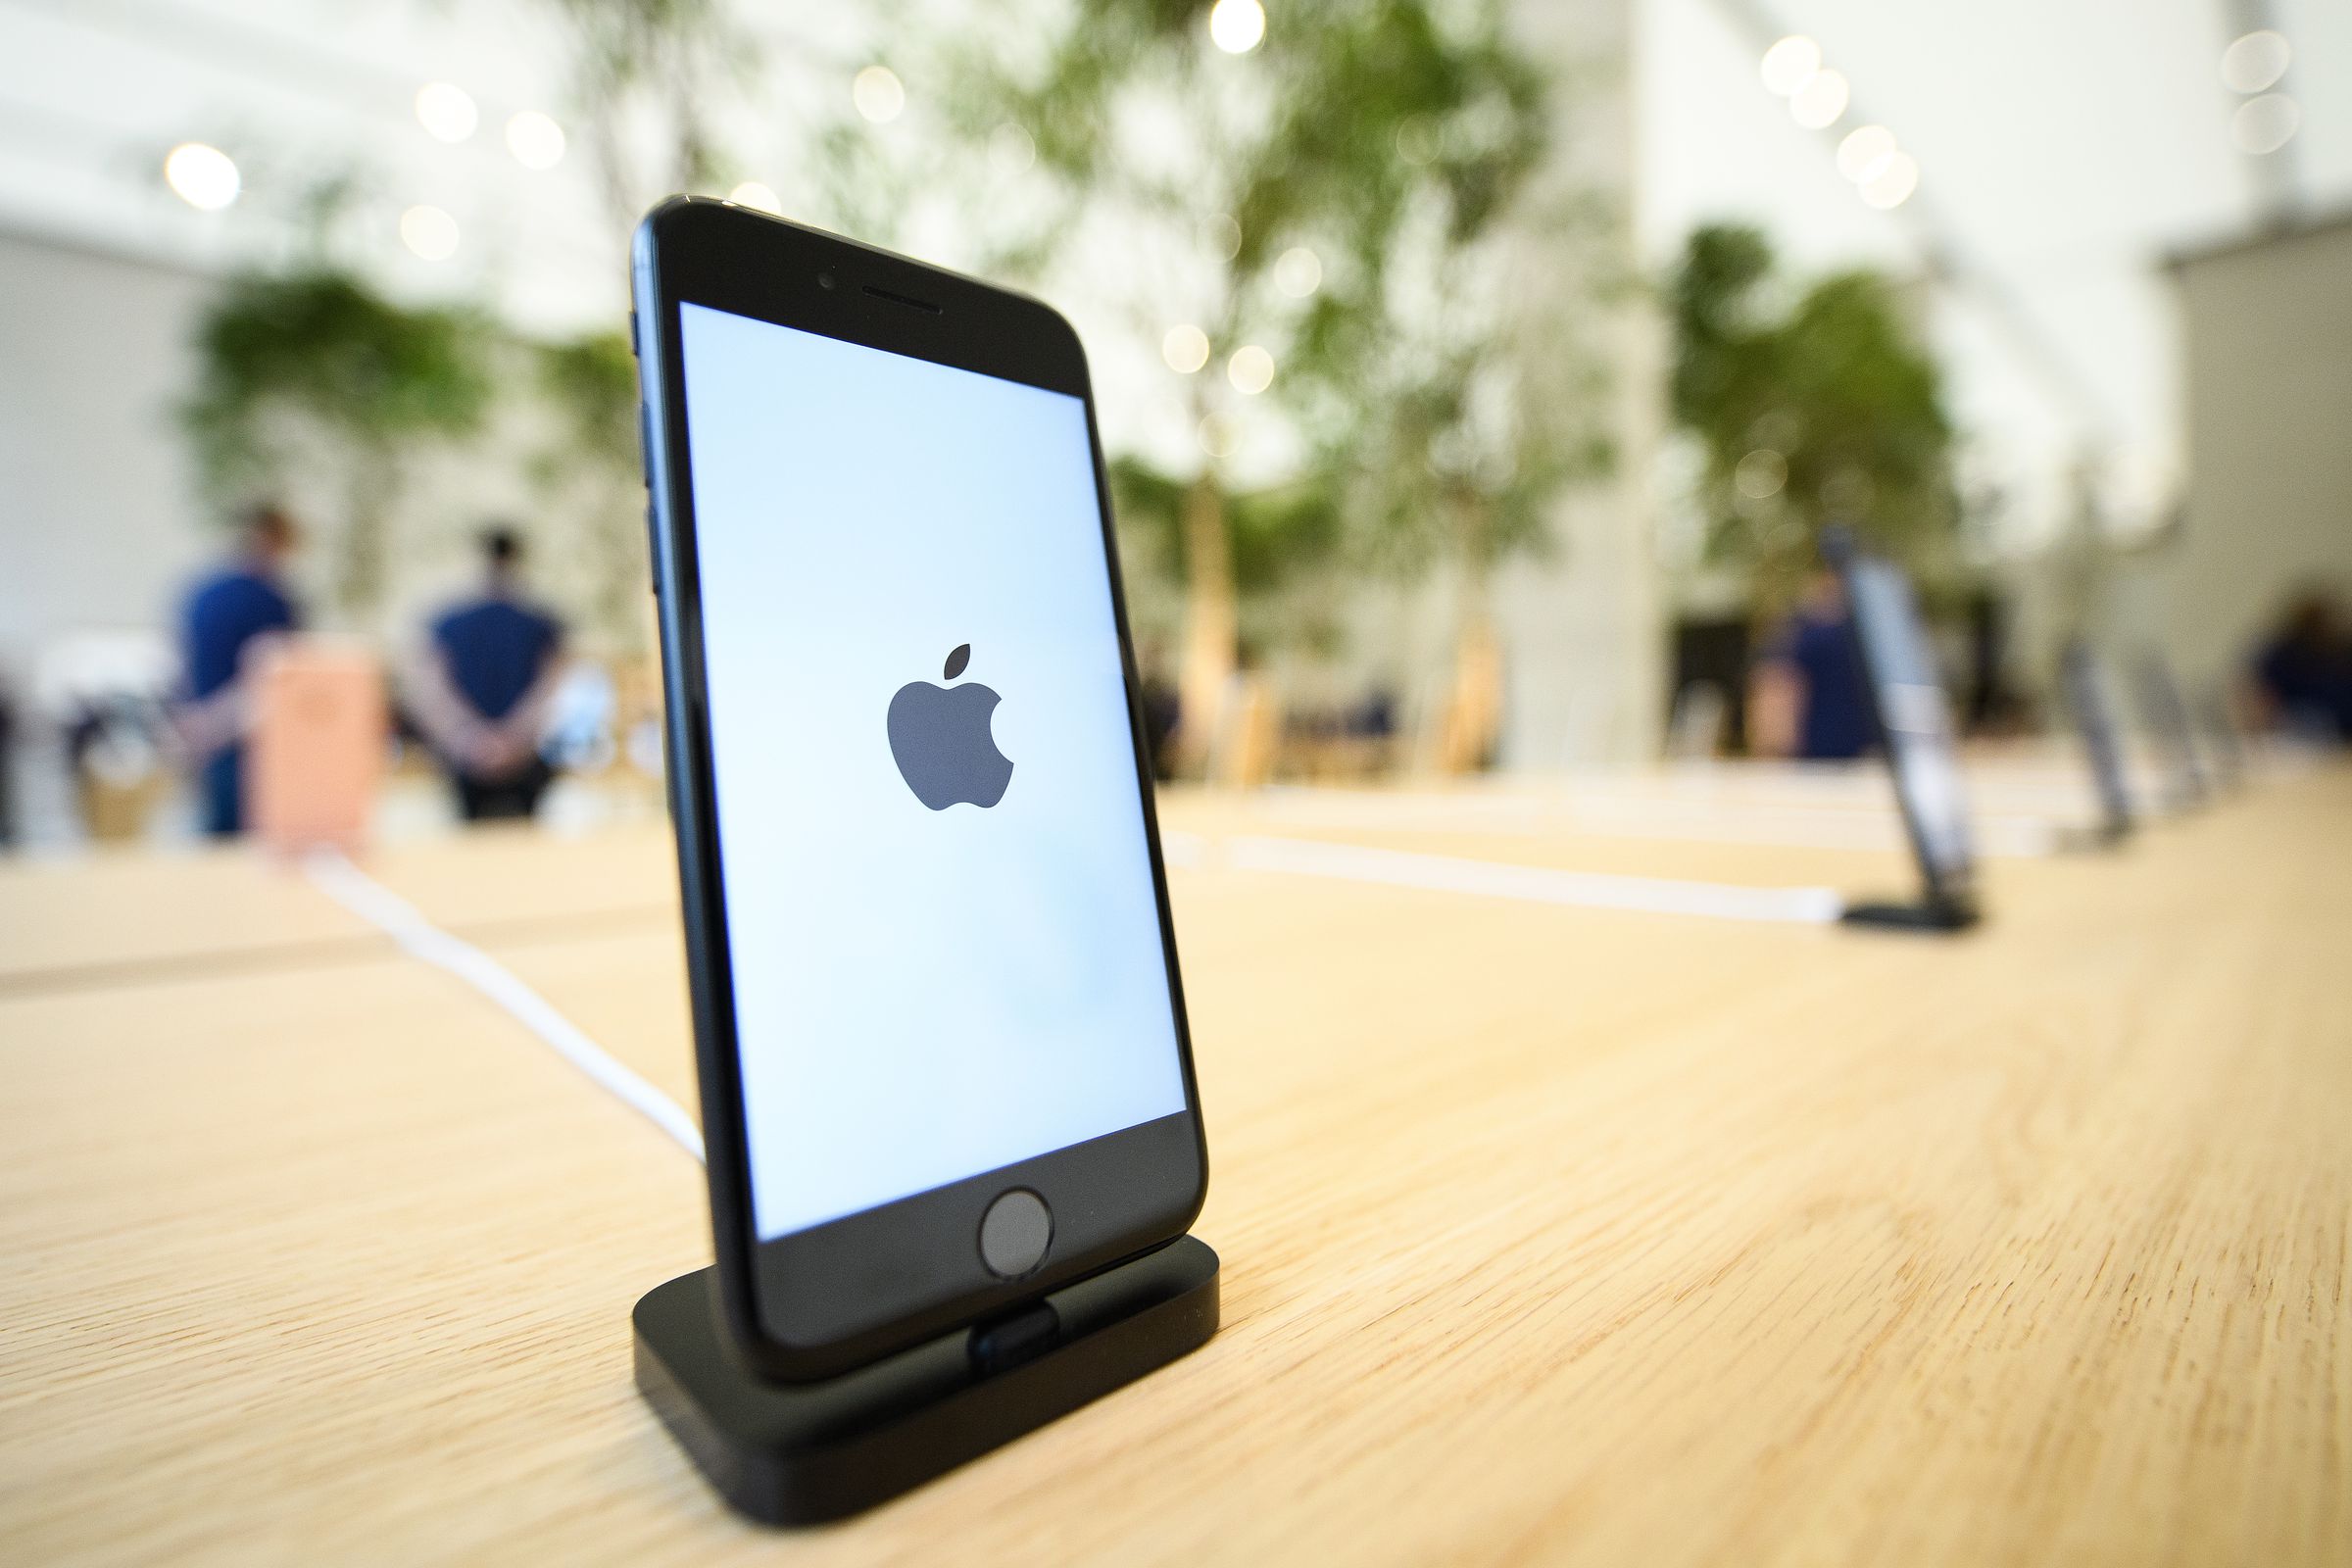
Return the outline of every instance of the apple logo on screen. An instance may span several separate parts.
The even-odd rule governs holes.
[[[996,807],[1005,793],[1014,764],[998,750],[990,725],[1001,694],[975,681],[947,687],[919,681],[906,684],[895,694],[888,708],[887,728],[893,756],[907,786],[923,805],[936,811],[964,801],[984,808]],[[943,679],[954,680],[968,665],[971,650],[969,643],[956,648],[945,661]]]

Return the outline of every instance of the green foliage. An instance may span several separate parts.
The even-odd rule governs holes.
[[[423,441],[468,437],[484,423],[494,392],[490,358],[495,329],[470,312],[399,307],[351,275],[315,266],[285,276],[251,274],[231,279],[206,312],[198,328],[199,382],[181,412],[207,488],[218,504],[286,484],[300,436],[325,448],[347,497],[337,596],[349,610],[371,609],[382,592],[388,545],[384,533],[403,456]]]
[[[635,358],[625,332],[606,331],[535,348],[538,386],[559,420],[564,439],[560,450],[564,460],[612,467],[635,476],[640,465],[638,418],[640,398]]]
[[[1465,373],[1396,352],[1425,287],[1510,206],[1545,150],[1545,74],[1506,39],[1497,4],[1437,5],[1424,0],[1298,0],[1274,9],[1264,43],[1246,57],[1224,56],[1207,39],[1208,0],[1069,0],[1049,47],[1029,57],[971,53],[950,74],[949,113],[969,138],[990,137],[1014,124],[1034,140],[1039,168],[1055,196],[997,259],[1049,272],[1057,259],[1080,253],[1087,220],[1107,221],[1135,259],[1123,304],[1146,355],[1173,322],[1196,322],[1211,342],[1211,364],[1183,384],[1192,416],[1233,426],[1284,425],[1297,459],[1280,482],[1248,482],[1225,509],[1237,595],[1267,594],[1342,558],[1348,523],[1364,519],[1367,492],[1355,479],[1376,445],[1396,474],[1426,469],[1406,446],[1440,426],[1390,407],[1396,397],[1450,395],[1429,378]],[[1179,518],[1184,474],[1140,483],[1141,463],[1124,464],[1123,513],[1168,545],[1160,558],[1185,567]],[[1245,342],[1270,349],[1278,368],[1271,388],[1254,398],[1233,393],[1219,370],[1224,358]],[[1320,285],[1302,300],[1276,286],[1276,262],[1294,246],[1311,249],[1320,264]],[[1226,461],[1201,453],[1197,473],[1222,494],[1233,487]]]
[[[1846,271],[1816,281],[1781,313],[1768,309],[1775,262],[1763,235],[1742,226],[1710,226],[1694,232],[1671,280],[1670,299],[1678,338],[1671,387],[1674,418],[1698,440],[1705,459],[1701,492],[1711,560],[1747,568],[1762,607],[1782,604],[1812,560],[1824,525],[1844,522],[1933,585],[1953,572],[1959,512],[1952,472],[1953,428],[1944,410],[1940,372],[1905,315],[1895,284],[1877,272]]]
[[[625,332],[606,331],[528,348],[536,394],[553,418],[552,440],[535,454],[529,466],[545,514],[561,529],[565,564],[586,580],[580,604],[602,646],[630,656],[643,653],[646,556],[640,479],[639,396],[636,364]]]
[[[487,358],[487,323],[465,311],[410,311],[343,272],[313,270],[286,277],[235,276],[197,326],[198,385],[181,413],[212,492],[222,499],[278,478],[268,425],[282,413],[317,421],[333,437],[380,450],[422,437],[465,437],[479,429],[493,390]]]
[[[1340,560],[1346,540],[1343,525],[1345,485],[1336,475],[1321,470],[1281,483],[1224,497],[1234,587],[1244,600],[1273,595]],[[1182,516],[1188,493],[1200,480],[1178,477],[1140,458],[1127,455],[1109,463],[1114,509],[1122,531],[1143,544],[1149,557],[1184,571],[1188,566]]]
[[[220,501],[282,481],[282,455],[271,438],[272,423],[281,416],[312,421],[333,440],[380,453],[421,438],[461,438],[480,428],[492,394],[486,322],[466,312],[396,306],[348,273],[311,270],[284,278],[251,274],[232,279],[204,315],[197,333],[199,382],[182,411],[208,488]]]
[[[610,220],[624,237],[644,210],[664,194],[716,187],[724,164],[710,121],[721,88],[750,81],[757,51],[735,23],[725,0],[544,0],[562,21],[572,41],[569,88],[574,107],[583,118]],[[651,168],[631,156],[649,115],[663,131],[651,142],[660,153]]]

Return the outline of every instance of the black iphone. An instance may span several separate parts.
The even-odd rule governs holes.
[[[1885,750],[1900,808],[1923,879],[1925,899],[1911,923],[1955,927],[1973,923],[1978,915],[1973,840],[1953,721],[1927,631],[1908,578],[1895,564],[1860,551],[1840,535],[1826,541],[1828,556],[1839,569],[1849,607],[1849,623],[1864,675],[1865,696]]]
[[[725,203],[680,197],[654,209],[634,237],[633,283],[669,756],[718,1278],[730,1338],[754,1370],[786,1381],[825,1377],[1003,1309],[1184,1235],[1205,1195],[1205,1152],[1087,363],[1071,326],[1036,300]]]

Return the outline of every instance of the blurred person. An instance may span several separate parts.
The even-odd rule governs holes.
[[[268,639],[298,631],[302,616],[282,581],[283,568],[299,544],[299,532],[288,513],[265,502],[245,514],[235,558],[196,583],[185,597],[180,621],[185,692],[176,717],[179,734],[199,771],[202,831],[213,837],[233,836],[243,829],[244,732],[249,718],[249,693],[245,677],[252,653]]]
[[[445,610],[432,623],[416,676],[416,717],[449,772],[463,817],[468,821],[530,817],[554,775],[538,742],[562,677],[564,629],[560,619],[526,600],[521,579],[522,543],[513,527],[494,524],[480,536],[485,577],[477,594]]]
[[[1856,646],[1843,582],[1837,570],[1818,564],[1806,580],[1795,610],[1768,639],[1750,679],[1746,716],[1749,749],[1758,756],[1842,761],[1863,756],[1873,741],[1864,672]]]
[[[2339,742],[2352,741],[2352,632],[2337,602],[2326,591],[2314,590],[2301,593],[2290,603],[2273,634],[2257,652],[2252,664],[2252,697],[2258,728],[2282,730],[2308,738]]]
[[[13,845],[17,837],[14,789],[15,769],[16,715],[9,686],[0,681],[0,849]]]
[[[1147,747],[1154,778],[1163,782],[1173,778],[1173,739],[1179,726],[1181,707],[1178,689],[1166,679],[1164,650],[1155,642],[1139,649],[1138,661],[1141,706]]]

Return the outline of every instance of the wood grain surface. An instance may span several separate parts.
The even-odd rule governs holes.
[[[760,1532],[725,1513],[632,1393],[626,1314],[637,1294],[708,1255],[700,1170],[466,989],[377,943],[294,878],[233,854],[0,870],[0,1559],[12,1562],[814,1562],[2340,1563],[2352,1559],[2352,776],[2284,780],[2111,856],[1998,863],[1985,929],[1957,941],[1623,913],[1235,870],[1215,851],[1229,834],[1278,832],[1519,863],[1899,892],[1907,872],[1893,856],[1489,832],[1428,812],[1409,830],[1306,825],[1256,801],[1171,800],[1166,814],[1202,852],[1172,873],[1214,1169],[1200,1233],[1225,1255],[1225,1330],[1199,1354],[869,1516],[805,1535]],[[370,868],[531,981],[612,1050],[683,1098],[691,1078],[666,845],[640,832],[567,842],[513,834],[380,854]]]

